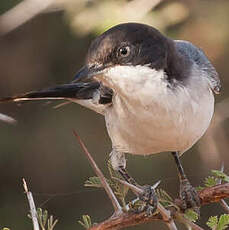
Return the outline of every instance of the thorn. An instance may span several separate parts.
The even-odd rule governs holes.
[[[118,215],[122,213],[122,209],[117,199],[112,190],[107,182],[107,181],[102,172],[98,167],[96,163],[87,149],[80,137],[74,129],[73,132],[73,133],[79,143],[85,154],[94,171],[99,178],[101,182],[101,183],[105,190],[108,196],[111,201],[114,208],[115,214]]]
[[[156,189],[161,182],[162,181],[159,181],[155,183],[152,187],[154,189]]]
[[[221,166],[219,171],[223,173],[224,171],[224,161],[223,163],[222,161]],[[222,183],[222,179],[219,178],[217,181],[217,184],[221,184]]]
[[[229,207],[227,203],[224,199],[221,199],[219,202],[219,203],[226,212],[229,213]],[[221,165],[220,171],[223,173],[224,171],[224,162],[222,162]],[[222,180],[220,179],[218,179],[218,184],[221,184],[222,182]]]
[[[23,186],[26,193],[28,193],[28,189],[27,184],[24,178],[22,179],[23,183]]]
[[[138,187],[123,180],[118,179],[120,178],[113,177],[111,178],[119,182],[130,189],[132,192],[138,196],[142,194],[143,192],[144,194],[144,190]]]

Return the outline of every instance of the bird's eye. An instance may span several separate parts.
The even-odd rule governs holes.
[[[124,57],[128,57],[130,53],[130,47],[128,46],[124,46],[126,47],[121,47],[118,51],[119,56]]]

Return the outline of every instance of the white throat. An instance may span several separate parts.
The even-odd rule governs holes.
[[[115,93],[123,95],[126,91],[127,94],[132,93],[134,93],[133,94],[142,89],[147,90],[152,90],[152,86],[154,85],[154,87],[158,84],[165,83],[166,76],[163,70],[156,70],[149,67],[149,65],[145,65],[143,66],[139,65],[135,66],[118,66],[118,65],[108,69],[104,75],[105,76],[101,79],[104,84],[111,88],[115,91]]]
[[[158,71],[147,66],[116,66],[107,70],[104,76],[100,80],[114,91],[112,106],[107,108],[105,115],[107,127],[114,149],[123,152],[128,152],[134,154],[149,154],[166,151],[178,151],[183,152],[194,144],[203,134],[209,125],[213,113],[214,103],[214,98],[209,86],[208,81],[195,72],[190,76],[187,86],[177,83],[177,86],[169,87],[166,74],[162,69]]]

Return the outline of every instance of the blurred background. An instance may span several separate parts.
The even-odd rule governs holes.
[[[229,32],[228,28],[229,16],[229,0],[188,0],[184,1],[140,0],[29,0],[0,0],[0,97],[12,95],[23,92],[69,82],[83,63],[89,45],[93,38],[110,27],[122,22],[140,22],[149,24],[157,28],[171,38],[188,40],[203,49],[216,68],[221,78],[223,87],[222,94],[216,97],[216,112],[210,128],[202,139],[182,157],[183,165],[189,178],[194,186],[201,185],[202,180],[208,175],[211,169],[219,169],[223,161],[227,172],[229,165],[228,143],[229,109],[229,81],[227,77],[229,73],[228,63],[229,57]],[[56,109],[52,108],[58,103],[29,102],[20,104],[13,103],[0,105],[0,112],[11,116],[18,120],[16,125],[11,125],[0,121],[0,228],[7,227],[14,229],[32,229],[31,221],[27,216],[29,209],[22,185],[23,176],[33,192],[37,207],[45,208],[59,220],[55,230],[65,229],[72,230],[82,228],[77,222],[84,213],[91,216],[93,222],[99,222],[112,214],[112,207],[103,190],[86,188],[83,185],[85,180],[94,174],[72,133],[73,129],[78,132],[101,169],[107,174],[106,161],[111,150],[111,144],[106,131],[103,117],[75,104],[70,104]],[[128,156],[128,169],[140,184],[152,184],[161,179],[161,187],[174,197],[178,194],[179,185],[175,165],[169,153],[165,153],[146,157]],[[224,211],[220,206],[215,204],[202,208],[200,224],[206,229],[205,223],[210,215],[218,215]],[[130,229],[168,229],[162,222],[155,222]]]

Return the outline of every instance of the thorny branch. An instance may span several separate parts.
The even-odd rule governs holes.
[[[132,213],[124,213],[116,217],[112,217],[108,219],[103,222],[96,225],[90,228],[90,230],[105,230],[112,229],[116,230],[125,228],[131,226],[139,225],[145,223],[146,223],[157,220],[162,220],[162,216],[159,214],[155,215],[151,217],[148,216],[143,213],[138,214]],[[223,184],[208,188],[205,189],[199,192],[199,196],[201,201],[201,205],[205,205],[211,203],[218,202],[222,199],[227,198],[229,197],[229,183],[225,183],[227,184]],[[179,213],[174,210],[171,210],[173,218],[177,218],[180,219],[181,217],[184,218],[182,214]],[[201,230],[202,228],[193,223],[192,228],[193,229],[197,229]],[[187,221],[185,220],[183,219],[183,221]]]
[[[90,163],[97,176],[100,178],[101,182],[111,201],[114,208],[115,214],[116,215],[118,215],[118,213],[122,212],[121,207],[118,201],[109,185],[106,180],[103,174],[88,151],[86,147],[82,141],[80,137],[76,132],[77,131],[73,131],[73,132],[79,143]]]
[[[116,215],[112,215],[111,217],[104,221],[91,227],[90,230],[110,230],[108,229],[117,230],[122,229],[128,227],[142,224],[150,222],[157,220],[163,220],[163,221],[176,219],[184,223],[189,225],[192,229],[197,230],[204,230],[194,223],[186,219],[183,214],[172,208],[168,210],[161,208],[161,205],[159,205],[160,209],[158,214],[148,217],[145,212],[140,213],[126,212],[121,212],[120,211],[118,215],[116,211],[117,206],[115,207],[113,198],[117,200],[112,190],[105,188],[107,185],[104,187],[108,195],[111,200],[115,210]],[[229,198],[229,182],[224,184],[220,184],[212,187],[208,187],[198,192],[199,197],[201,202],[201,206],[211,203],[218,202],[225,198]],[[100,179],[104,180],[105,178],[94,161],[92,157],[84,144],[77,133],[74,130],[74,134],[79,142],[87,157],[92,165],[95,172],[98,175]],[[169,229],[177,229],[173,221],[171,226],[171,224],[166,223]],[[177,198],[177,204],[182,201]]]
[[[225,199],[224,201],[223,199],[219,201],[219,203],[223,208],[226,212],[227,213],[229,214],[229,206],[228,205],[225,201]],[[224,172],[224,164],[222,163],[220,171],[223,172]],[[219,179],[218,184],[221,184],[222,183],[222,179]]]

